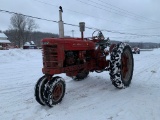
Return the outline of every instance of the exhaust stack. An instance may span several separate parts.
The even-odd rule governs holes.
[[[82,40],[84,37],[83,33],[85,30],[85,22],[80,22],[79,24],[81,35]]]
[[[59,25],[59,38],[64,38],[64,24],[62,20],[62,13],[63,11],[61,5],[59,8],[59,23],[58,21]]]

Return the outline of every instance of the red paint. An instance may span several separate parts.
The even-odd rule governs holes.
[[[66,75],[71,76],[75,76],[80,70],[85,69],[91,71],[98,70],[102,70],[109,66],[109,61],[106,60],[106,55],[107,57],[108,53],[106,53],[98,47],[99,48],[95,49],[96,47],[95,43],[101,40],[90,40],[78,38],[46,38],[42,40],[43,58],[43,65],[42,72],[46,75],[52,76],[55,74],[66,73]],[[66,58],[66,54],[67,52],[71,52],[67,54],[71,54],[71,57]],[[74,56],[72,55],[73,53],[74,55]]]

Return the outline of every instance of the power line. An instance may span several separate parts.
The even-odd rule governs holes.
[[[65,8],[63,8],[63,9],[73,12],[80,14],[81,14],[95,18],[107,21],[112,22],[118,24],[129,26],[136,27],[138,26],[127,25],[129,24],[124,24],[117,22],[109,20],[102,18],[97,17],[84,13],[83,13],[69,9]],[[39,2],[40,2],[40,3],[52,6],[59,7],[59,6],[52,4],[37,0],[33,0]],[[133,30],[142,30],[151,29],[155,29],[153,28],[142,28],[140,29],[130,29]],[[119,9],[127,12],[131,14],[133,14],[135,13],[132,13],[123,9],[116,7]],[[114,6],[105,2],[103,3],[105,3],[111,6],[115,7],[117,6]],[[117,30],[120,31],[127,31],[125,30]],[[104,1],[99,0],[97,0],[102,2]],[[111,30],[114,31],[118,31],[116,30]],[[90,1],[92,0],[87,0]],[[136,15],[137,14],[135,14],[135,15]]]
[[[9,11],[0,9],[0,12],[3,12],[11,14],[17,14],[28,17],[36,19],[48,21],[58,23],[58,21],[50,20],[44,18],[36,17],[32,16],[19,13]]]
[[[106,4],[106,5],[111,6],[117,9],[121,10],[125,12],[136,16],[144,19],[149,19],[147,20],[153,21],[159,23],[160,23],[159,21],[151,20],[153,19],[147,18],[145,17],[134,13],[127,10],[123,9],[111,4],[106,2],[106,1],[101,0],[97,0],[99,1]]]
[[[123,24],[122,23],[111,20],[106,19],[98,17],[93,16],[86,13],[83,13],[76,11],[66,8],[63,7],[63,9],[76,13],[88,16],[98,19],[100,19],[106,21],[112,22],[118,24],[119,24],[126,26],[137,27],[137,26],[130,25],[126,24],[123,23]],[[59,6],[52,4],[41,1],[37,0],[35,0],[33,1],[39,2],[46,5],[54,6],[59,8]]]
[[[41,1],[37,0],[33,0],[47,5],[49,5],[54,6],[59,8],[59,6],[52,4]],[[64,8],[63,7],[63,9],[64,9]]]
[[[143,20],[136,18],[131,18],[131,16],[127,16],[123,14],[114,12],[103,8],[101,7],[95,6],[97,5],[90,4],[86,2],[79,0],[75,0],[82,3],[83,3],[83,4],[91,6],[105,11],[119,15],[119,16],[122,16],[132,19],[142,22],[144,22],[144,20]],[[105,6],[96,2],[92,1],[92,2],[102,6]],[[149,23],[151,22],[145,21],[147,23]],[[90,1],[92,0],[88,0]],[[120,14],[121,14],[122,15],[120,15]]]
[[[129,17],[131,16],[132,17],[132,15],[128,13],[126,13],[126,11],[120,11],[109,6],[109,7],[103,4],[100,4],[100,3],[91,0],[87,0],[89,1],[96,4],[96,5],[99,5],[108,9],[110,9],[120,13],[115,13],[115,14],[118,14],[119,15],[121,14],[122,16],[125,16],[124,14],[128,14]],[[78,0],[79,1],[79,0]],[[81,1],[82,2],[82,1]],[[114,13],[114,12],[113,13]],[[137,16],[136,17],[137,17]]]
[[[160,36],[160,35],[144,35],[132,33],[128,33],[116,31],[113,31],[105,29],[101,29],[92,27],[87,27],[87,26],[84,28],[95,30],[99,30],[108,32],[113,33],[121,34],[125,35],[129,35],[142,36]],[[11,14],[17,14],[28,17],[41,20],[47,21],[51,22],[58,23],[58,21],[46,19],[38,17],[36,17],[32,16],[19,13],[9,11],[0,9],[0,12],[3,12]],[[64,23],[64,25],[74,26],[75,27],[79,27],[79,25],[77,25],[69,23]]]

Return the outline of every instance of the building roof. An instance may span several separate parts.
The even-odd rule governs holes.
[[[8,40],[6,39],[8,38],[4,33],[0,33],[0,43],[12,43]]]
[[[0,40],[0,43],[12,43],[8,40]]]
[[[0,33],[0,37],[4,38],[8,38],[4,33]]]

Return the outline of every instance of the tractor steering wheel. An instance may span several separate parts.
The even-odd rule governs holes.
[[[92,39],[100,40],[104,40],[105,39],[102,32],[99,30],[97,30],[93,32],[92,35]],[[97,34],[96,35],[96,36],[93,35]]]

